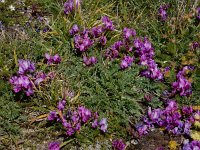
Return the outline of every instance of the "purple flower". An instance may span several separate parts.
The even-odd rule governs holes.
[[[46,74],[42,72],[38,72],[36,75],[34,83],[36,84],[34,85],[38,85],[45,80],[47,76],[46,75]]]
[[[185,141],[182,149],[183,150],[200,150],[200,141],[194,140],[193,141],[189,143],[188,140],[186,143]]]
[[[192,94],[192,87],[190,82],[184,77],[185,71],[186,69],[187,71],[188,67],[184,67],[181,71],[179,71],[176,77],[177,77],[177,81],[172,83],[172,89],[173,89],[172,93],[179,93],[181,97],[182,96],[188,96]]]
[[[111,47],[111,49],[117,50],[121,50],[119,49],[123,46],[123,42],[122,41],[118,41],[114,43]]]
[[[25,92],[27,96],[30,96],[34,94],[34,93],[33,89],[29,87]]]
[[[55,120],[57,117],[57,112],[55,111],[50,111],[50,112],[47,118],[49,121]]]
[[[70,136],[74,134],[75,132],[76,131],[72,128],[68,128],[66,132],[67,135]]]
[[[106,57],[112,59],[110,60],[117,58],[119,55],[119,51],[123,44],[123,42],[122,41],[118,41],[114,43],[111,47],[107,49],[105,55]]]
[[[66,104],[66,100],[64,99],[62,100],[60,100],[58,104],[58,110],[63,111],[63,109],[64,109]]]
[[[78,112],[75,111],[72,113],[71,120],[73,123],[74,124],[78,123],[80,121],[81,117],[82,116],[79,116]]]
[[[78,107],[78,113],[84,123],[86,123],[91,117],[91,111],[83,106],[79,106],[81,107]]]
[[[97,62],[97,58],[93,56],[92,57],[88,57],[84,56],[83,61],[83,62],[86,66],[90,66],[96,64]]]
[[[188,135],[190,134],[191,123],[188,121],[187,120],[184,124],[183,134],[184,133]]]
[[[107,40],[106,36],[101,36],[99,40],[99,41],[101,44],[101,45],[105,46],[107,41]]]
[[[131,66],[134,59],[133,58],[133,57],[128,56],[124,56],[124,57],[121,62],[120,67],[121,69],[125,69]]]
[[[135,48],[139,48],[143,45],[142,41],[138,38],[137,37],[134,41],[134,46]]]
[[[78,131],[81,129],[81,123],[77,123],[75,127],[75,130]]]
[[[49,65],[53,63],[58,64],[61,62],[61,59],[59,55],[57,54],[53,56],[49,55],[51,54],[45,53],[45,57],[47,61],[47,65],[48,63]]]
[[[79,32],[79,28],[77,24],[74,24],[70,30],[69,31],[70,35],[74,36],[76,34]]]
[[[193,110],[192,106],[183,106],[182,109],[182,113],[185,115],[191,115],[193,111]]]
[[[102,118],[100,122],[99,121],[100,130],[104,132],[107,132],[107,126],[108,128],[107,119],[106,118]]]
[[[152,110],[150,106],[148,109],[148,115],[151,120],[151,121],[155,122],[159,120],[158,119],[160,118],[161,113],[161,109],[156,109]]]
[[[13,85],[13,89],[15,93],[17,93],[21,91],[24,91],[28,97],[29,96],[32,95],[34,93],[32,87],[33,89],[32,83],[29,78],[29,77],[22,75],[18,76],[20,77],[14,76],[10,79],[10,83]]]
[[[49,143],[48,147],[49,149],[50,150],[60,150],[60,143],[58,142],[53,142]]]
[[[93,27],[91,30],[91,32],[94,37],[95,38],[96,38],[100,37],[103,32],[103,30],[101,26],[96,26],[98,27]]]
[[[103,26],[105,30],[112,30],[110,31],[114,30],[114,27],[112,21],[108,18],[110,17],[105,16],[103,18],[102,16],[102,21],[104,26]]]
[[[80,6],[80,0],[69,0],[65,2],[64,5],[64,13],[67,15],[71,13]],[[75,5],[74,3],[75,1]]]
[[[89,47],[93,45],[93,41],[89,38],[87,31],[85,31],[81,34],[83,35],[75,35],[74,40],[74,44],[76,49],[77,49],[81,52],[85,52]]]
[[[166,21],[167,19],[167,9],[168,9],[170,5],[168,4],[163,4],[165,5],[161,5],[158,11],[159,13],[159,17],[161,20],[162,21]]]
[[[139,135],[140,136],[144,135],[148,133],[148,127],[150,126],[143,124],[141,125],[137,125],[137,127],[136,128]]]
[[[33,63],[28,60],[25,60],[22,59],[18,60],[19,69],[18,73],[21,74],[25,74],[27,72],[34,72],[35,71],[35,67],[34,63]]]
[[[57,54],[53,56],[53,59],[54,63],[59,64],[61,61],[61,59],[59,55]]]
[[[131,38],[129,37],[134,37],[136,35],[136,31],[134,29],[130,29],[125,27],[123,30],[123,36],[125,40],[129,40]]]
[[[63,120],[62,123],[65,128],[72,128],[72,127],[71,123],[67,122],[67,120]]]
[[[98,119],[95,119],[92,123],[92,128],[97,128],[99,124],[98,123]]]
[[[114,149],[115,150],[125,150],[126,144],[121,140],[123,139],[117,139],[112,142],[112,146]]]
[[[177,101],[171,100],[169,101],[168,102],[168,106],[164,109],[168,112],[172,112],[177,110],[178,108],[178,106],[176,102]]]
[[[47,60],[47,64],[52,64],[53,62],[53,58],[50,54],[46,53],[45,52],[45,57]]]

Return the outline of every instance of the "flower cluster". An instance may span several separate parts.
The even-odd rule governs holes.
[[[188,96],[192,94],[192,89],[191,82],[186,79],[185,76],[187,71],[192,70],[195,68],[188,66],[184,66],[186,67],[182,67],[184,68],[178,72],[176,76],[177,80],[177,81],[172,83],[173,92],[172,90],[172,92],[173,94],[178,93],[181,95],[179,96]]]
[[[83,52],[87,51],[95,42],[95,41],[99,41],[102,45],[105,45],[107,40],[105,35],[103,34],[107,31],[115,30],[112,22],[107,16],[103,16],[105,17],[102,17],[102,24],[98,26],[96,26],[90,29],[84,29],[81,33],[78,25],[74,24],[70,30],[69,29],[70,35],[74,36],[74,43],[75,47],[78,51]]]
[[[64,13],[67,15],[71,13],[80,6],[80,0],[67,0],[64,4]],[[75,5],[74,3],[75,1]]]
[[[136,49],[136,55],[139,56],[139,64],[144,66],[148,66],[146,67],[148,68],[140,72],[140,75],[152,79],[158,80],[162,80],[163,78],[163,74],[154,60],[154,48],[153,48],[151,43],[145,36],[144,40],[136,38],[134,41],[134,45]]]
[[[190,142],[188,141],[184,142],[184,144],[182,148],[182,150],[200,150],[200,141],[194,140]]]
[[[57,54],[56,54],[53,56],[49,55],[51,54],[45,53],[45,57],[47,61],[47,65],[48,63],[49,65],[55,63],[55,64],[59,64],[61,61],[61,59],[59,55]]]
[[[35,64],[29,61],[30,60],[25,60],[21,59],[19,60],[18,61],[19,69],[18,73],[22,75],[27,73],[30,72],[34,72],[35,70]]]
[[[127,53],[132,51],[133,49],[132,39],[136,36],[136,31],[134,29],[128,28],[125,27],[122,32],[122,34],[123,40],[117,41],[106,50],[105,56],[111,60],[116,59],[114,58],[118,58],[119,54],[119,52],[123,49],[127,50],[125,52]],[[130,67],[132,62],[128,61],[126,61],[127,59],[127,57],[130,61],[130,57],[132,59],[129,55],[129,59],[126,55],[127,54],[125,54],[120,66],[123,66],[123,63],[127,63],[128,66],[126,67],[122,67],[120,68],[125,68],[123,69]],[[125,58],[126,60],[124,60]]]
[[[139,134],[139,135],[143,135],[147,133],[150,129],[155,127],[159,127],[163,128],[170,133],[177,135],[178,134],[189,135],[190,133],[190,129],[193,122],[194,124],[195,119],[194,114],[196,114],[192,108],[187,106],[183,107],[181,112],[179,111],[178,106],[176,102],[172,100],[169,100],[166,107],[163,109],[154,109],[153,111],[151,107],[149,107],[147,116],[142,119],[143,123],[138,125],[137,126],[137,130]]]
[[[31,73],[35,71],[35,67],[34,63],[33,63],[28,60],[24,60],[20,59],[21,60],[18,60],[19,69],[18,71],[18,75],[16,76],[14,76],[10,78],[10,82],[13,86],[13,89],[15,93],[17,93],[21,91],[24,91],[28,97],[34,93],[33,88],[33,84],[30,78],[33,75],[28,75],[28,73]]]
[[[81,53],[85,53],[88,49],[96,43],[100,43],[103,46],[105,46],[107,41],[107,39],[105,35],[106,31],[109,31],[114,30],[113,22],[108,18],[110,17],[105,16],[103,18],[102,16],[102,21],[101,25],[95,26],[90,29],[85,29],[82,31],[79,30],[81,29],[77,26],[79,25],[74,24],[69,31],[70,35],[74,36],[74,45],[77,51]],[[87,66],[93,65],[93,64],[97,63],[97,58],[93,56],[88,58],[89,57],[84,56],[83,59],[84,64]]]
[[[78,52],[84,52],[88,50],[88,48],[89,48],[93,45],[94,41],[89,37],[89,32],[88,30],[84,30],[81,34],[76,34],[74,37],[74,44],[76,49],[80,51]]]
[[[34,93],[34,88],[38,86],[39,84],[47,79],[51,79],[54,78],[55,74],[54,72],[50,72],[47,74],[46,74],[43,72],[42,71],[36,72],[35,66],[36,65],[29,60],[25,60],[21,59],[17,61],[19,66],[18,74],[15,76],[11,77],[9,81],[13,86],[13,90],[16,94],[17,93],[21,91],[25,92],[27,96],[33,95]],[[61,61],[60,56],[56,54],[54,57],[53,55],[53,57],[47,54],[45,54],[47,61],[48,64],[53,63],[51,62],[58,63]],[[48,58],[50,59],[47,59]]]
[[[24,91],[28,97],[29,96],[32,95],[34,93],[33,90],[33,85],[31,81],[28,76],[24,75],[18,75],[20,76],[15,76],[11,77],[10,82],[13,86],[13,89],[15,93],[17,93],[21,91]]]
[[[92,127],[95,128],[99,127],[101,131],[106,132],[108,124],[107,125],[107,120],[108,119],[104,118],[98,122],[98,114],[97,112],[93,113],[90,110],[83,106],[79,106],[76,110],[72,111],[73,110],[68,110],[66,115],[65,116],[64,109],[66,104],[66,100],[65,99],[58,101],[58,111],[50,111],[49,115],[48,116],[48,120],[51,121],[55,120],[61,123],[63,123],[62,124],[66,131],[66,135],[70,137],[71,136],[81,129],[81,126],[89,122],[91,122]]]
[[[167,9],[171,6],[169,4],[166,4],[162,5],[159,7],[158,14],[161,21],[166,21],[167,19]]]
[[[126,144],[121,140],[123,139],[117,139],[112,142],[112,146],[114,150],[125,150]]]
[[[124,57],[121,62],[120,67],[121,69],[125,69],[131,66],[132,63],[134,59],[133,58],[133,57],[128,56],[124,56]]]

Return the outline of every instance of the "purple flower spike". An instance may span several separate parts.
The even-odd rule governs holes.
[[[49,150],[60,150],[60,143],[58,142],[53,142],[49,143],[49,147],[48,145]]]
[[[104,27],[105,30],[112,30],[110,31],[114,30],[114,27],[112,21],[108,18],[110,17],[105,16],[101,18],[103,19],[102,20]]]
[[[70,30],[69,31],[70,35],[74,36],[76,34],[79,32],[79,28],[77,24],[74,24]]]
[[[21,74],[25,74],[27,72],[34,72],[35,70],[35,68],[34,63],[33,63],[28,60],[25,60],[22,59],[18,60],[19,69],[18,73]]]
[[[114,149],[115,150],[125,150],[126,144],[121,140],[123,139],[117,139],[112,142],[112,146]]]
[[[104,132],[107,132],[107,126],[108,128],[107,120],[108,119],[104,118],[99,122],[100,128],[100,130]]]

